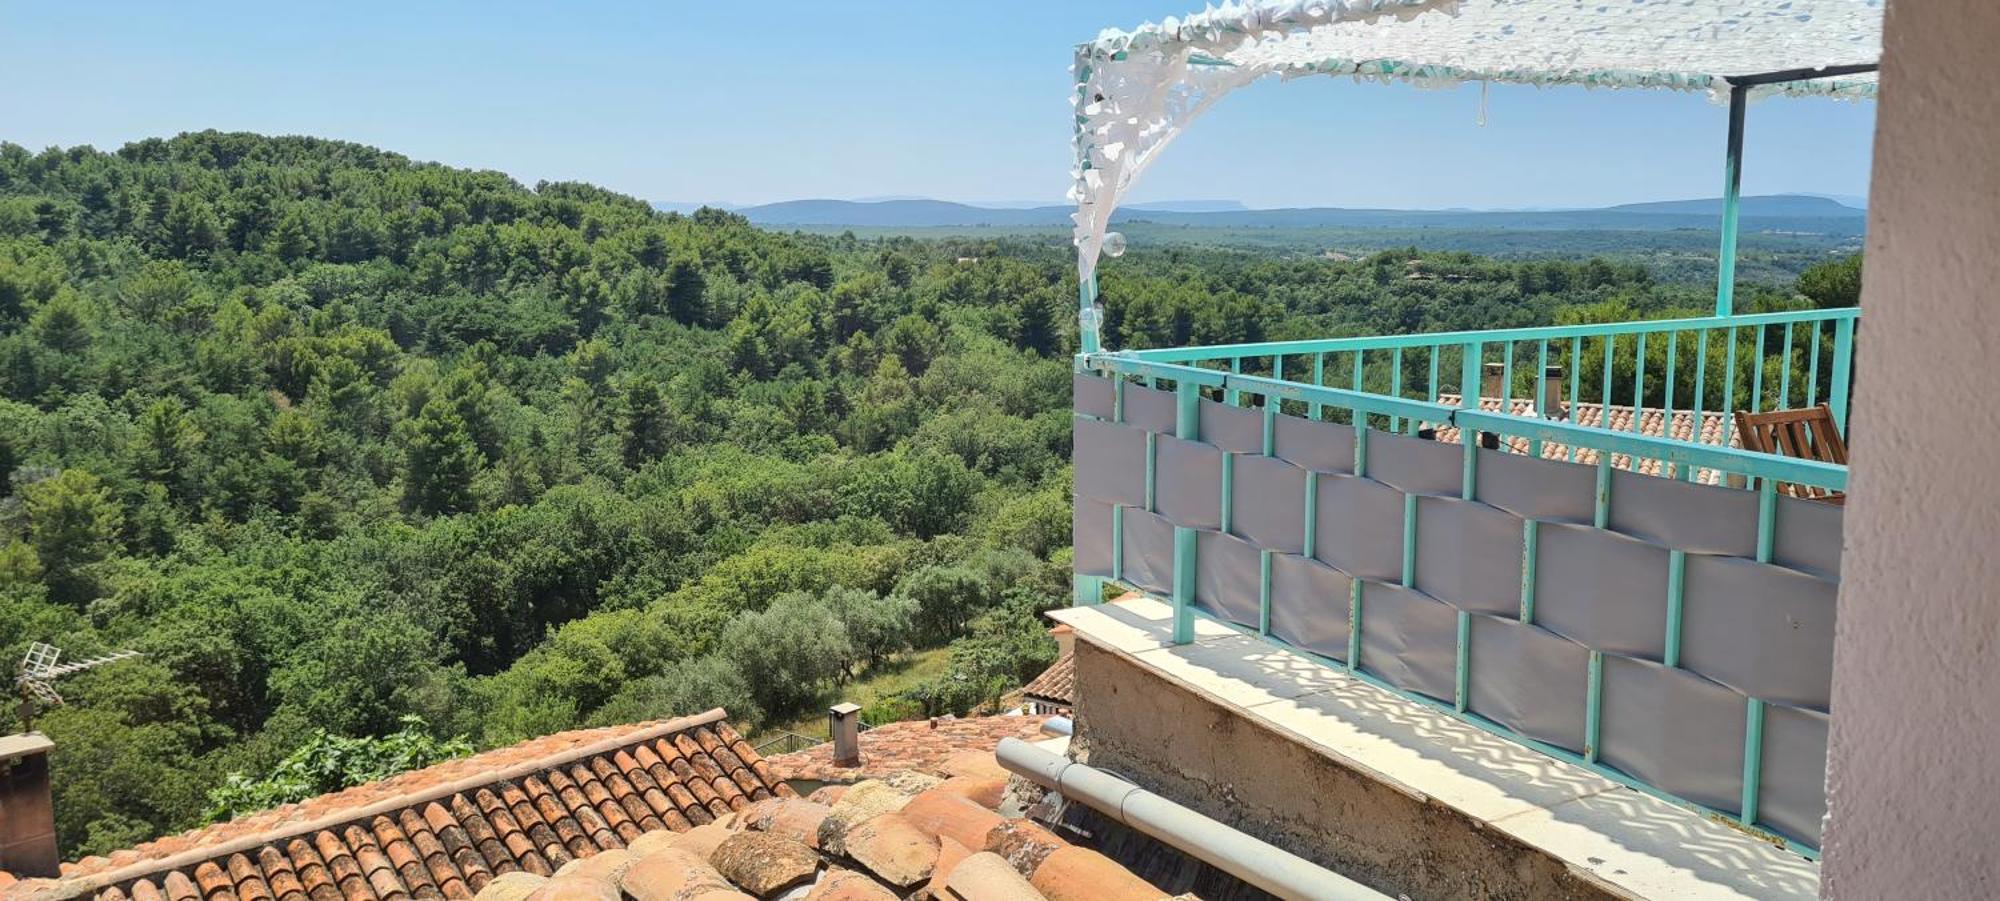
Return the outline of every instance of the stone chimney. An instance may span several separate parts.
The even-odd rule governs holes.
[[[1544,392],[1543,409],[1546,415],[1555,416],[1562,411],[1562,394],[1565,372],[1562,366],[1547,366],[1543,375],[1543,388]],[[1487,362],[1483,364],[1481,398],[1500,398],[1506,396],[1504,381],[1505,377],[1505,365],[1499,362]],[[1525,395],[1513,399],[1531,402],[1535,399],[1533,389],[1529,388]]]
[[[834,744],[832,764],[841,767],[857,767],[862,763],[858,740],[861,707],[851,702],[844,702],[829,708],[829,730]]]
[[[1065,656],[1073,653],[1075,640],[1073,628],[1066,624],[1058,624],[1049,630],[1051,635],[1058,644],[1059,651],[1058,656]]]
[[[46,736],[37,732],[0,737],[0,870],[21,877],[58,877],[60,857],[55,834],[48,756],[53,744]]]
[[[1498,362],[1485,362],[1483,366],[1481,389],[1481,398],[1500,398],[1505,396],[1504,378],[1505,374],[1505,364]]]

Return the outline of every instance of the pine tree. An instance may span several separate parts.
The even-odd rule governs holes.
[[[406,469],[404,483],[403,506],[406,512],[428,515],[444,514],[468,510],[473,508],[472,481],[482,468],[483,458],[462,420],[447,402],[433,401],[425,406],[419,416],[403,423]]]
[[[660,456],[667,448],[669,436],[668,414],[658,386],[652,379],[641,377],[632,380],[625,388],[621,418],[621,451],[625,466],[634,469]]]

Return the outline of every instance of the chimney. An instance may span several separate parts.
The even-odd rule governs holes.
[[[1542,411],[1546,418],[1566,418],[1562,401],[1565,373],[1563,366],[1547,366],[1543,378],[1544,391]]]
[[[60,857],[56,840],[49,772],[48,755],[54,744],[44,735],[38,732],[0,737],[0,871],[20,877],[58,877]]]
[[[833,743],[833,765],[840,767],[857,767],[862,763],[858,741],[861,707],[851,702],[844,702],[829,708],[829,729]]]
[[[1049,631],[1058,644],[1059,652],[1058,657],[1072,654],[1074,649],[1074,629],[1066,624],[1058,624]]]
[[[1498,362],[1485,362],[1483,366],[1483,373],[1481,389],[1481,398],[1500,398],[1505,396],[1504,386],[1505,364]]]

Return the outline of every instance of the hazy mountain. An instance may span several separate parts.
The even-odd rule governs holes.
[[[1200,213],[1205,212],[1225,212],[1248,211],[1249,207],[1239,201],[1231,200],[1171,200],[1167,201],[1143,202],[1125,204],[1123,208],[1129,210]]]
[[[1187,201],[1138,204],[1121,209],[1114,221],[1194,227],[1261,228],[1342,227],[1563,230],[1588,229],[1639,230],[1713,229],[1722,206],[1719,198],[1626,204],[1594,209],[1550,210],[1411,210],[1331,208],[1249,209],[1234,201]],[[743,207],[736,210],[756,224],[773,227],[969,228],[990,227],[1060,227],[1070,225],[1070,206],[1055,205],[1020,208],[997,208],[927,199],[860,201],[810,199]],[[1789,231],[1844,235],[1862,233],[1866,212],[1825,197],[1790,194],[1744,197],[1741,203],[1742,226],[1748,231]]]
[[[1861,209],[1844,204],[1832,198],[1818,195],[1787,194],[1743,198],[1742,211],[1744,215],[1774,216],[1852,216],[1864,213]],[[1722,209],[1721,198],[1699,199],[1625,204],[1604,208],[1610,211],[1644,213],[1689,214],[1719,216]]]
[[[712,202],[653,202],[651,206],[662,212],[676,212],[684,214],[690,214],[703,207],[708,207],[723,210],[737,210],[741,208],[737,205],[728,203],[710,201]]]

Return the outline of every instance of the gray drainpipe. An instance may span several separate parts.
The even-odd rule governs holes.
[[[1091,808],[1270,893],[1286,899],[1328,899],[1332,901],[1387,901],[1389,896],[1234,829],[1105,772],[1052,753],[1016,738],[1005,738],[995,752],[1003,768]]]

